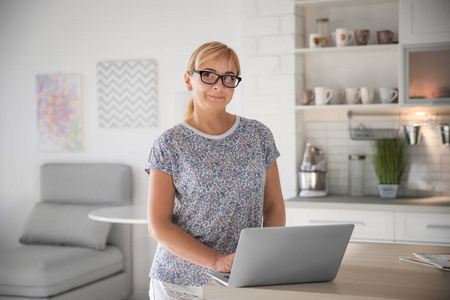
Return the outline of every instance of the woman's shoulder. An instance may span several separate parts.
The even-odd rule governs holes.
[[[183,125],[180,123],[178,124],[173,126],[167,129],[160,134],[155,140],[156,143],[170,143],[181,139],[184,134],[185,136],[186,132]]]
[[[270,129],[266,125],[259,121],[254,119],[251,119],[243,117],[240,116],[240,121],[242,125],[245,129],[254,131],[263,132],[270,132]]]

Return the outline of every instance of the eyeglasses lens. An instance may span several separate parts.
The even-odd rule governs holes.
[[[210,72],[204,72],[201,74],[201,78],[204,83],[210,84],[214,84],[218,81],[220,76],[214,73]],[[225,74],[222,78],[222,82],[224,86],[228,87],[233,88],[237,86],[239,82],[236,76],[226,75]]]

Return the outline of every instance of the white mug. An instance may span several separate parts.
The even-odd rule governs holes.
[[[316,33],[311,33],[309,36],[309,42],[310,48],[318,48],[325,47],[327,42],[320,34]]]
[[[344,90],[339,88],[332,88],[332,97],[330,101],[330,104],[336,105],[337,104],[342,104],[342,101],[344,97]]]
[[[327,105],[330,101],[333,95],[332,89],[331,91],[330,89],[323,87],[315,87],[314,91],[315,97],[315,101],[316,105]]]
[[[345,91],[346,100],[347,104],[356,104],[359,102],[361,94],[359,89],[357,88],[346,88]]]
[[[398,95],[398,91],[396,89],[392,88],[391,88],[381,87],[383,88],[379,88],[380,99],[382,103],[386,104],[391,103],[396,99]]]
[[[347,46],[348,45],[353,41],[354,37],[354,32],[352,31],[348,31],[347,29],[343,28],[337,28],[336,31],[336,46],[339,47]]]
[[[361,87],[360,90],[361,96],[361,100],[362,104],[369,104],[373,103],[374,97],[374,88],[368,87]]]

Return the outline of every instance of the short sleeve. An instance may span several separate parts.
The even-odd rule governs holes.
[[[145,171],[148,175],[150,173],[150,169],[156,169],[171,175],[173,174],[172,159],[170,150],[170,146],[168,144],[168,140],[164,134],[155,140],[155,141],[150,151],[148,161],[145,166]]]
[[[274,138],[272,133],[268,127],[264,126],[263,129],[262,134],[262,138],[263,148],[265,152],[266,158],[266,170],[268,170],[273,164],[280,155],[280,154],[276,146]]]

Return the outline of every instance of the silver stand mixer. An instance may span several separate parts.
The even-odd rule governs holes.
[[[301,189],[299,196],[302,197],[324,197],[328,195],[326,183],[326,176],[327,168],[323,150],[308,143],[307,142],[304,154],[302,164],[300,167],[299,178],[300,189]]]

